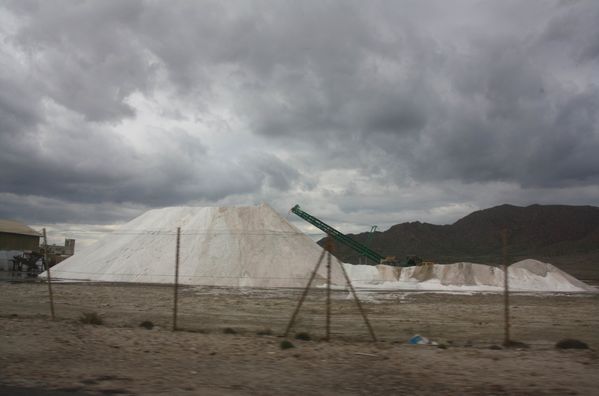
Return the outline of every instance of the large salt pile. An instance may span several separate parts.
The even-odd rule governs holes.
[[[121,282],[170,283],[174,282],[174,270],[177,226],[181,228],[179,283],[193,285],[268,287],[301,287],[305,286],[323,250],[318,245],[264,203],[258,206],[240,207],[175,207],[151,210],[124,225],[95,244],[53,267],[52,274],[54,279]],[[380,265],[374,266],[343,264],[356,287],[363,288],[419,290],[502,291],[504,277],[501,268],[475,263],[455,263],[402,268]],[[580,292],[596,290],[550,264],[534,260],[524,260],[510,266],[509,275],[510,290],[517,291]],[[332,283],[342,286],[346,283],[335,259],[332,274]],[[316,286],[325,284],[326,268],[324,260],[315,279]]]
[[[452,264],[436,264],[413,267],[402,268],[383,265],[373,266],[344,264],[346,269],[352,281],[357,287],[367,288],[416,290],[469,291],[503,291],[504,273],[501,268],[482,264],[461,262]],[[526,259],[510,265],[508,270],[510,290],[517,291],[556,292],[592,292],[598,290],[580,281],[550,264],[530,259]]]
[[[274,211],[269,205],[242,207],[175,207],[151,210],[124,225],[95,244],[53,267],[51,275],[56,279],[125,282],[168,283],[174,282],[174,269],[176,246],[176,228],[181,227],[179,282],[183,284],[200,285],[263,287],[301,287],[305,286],[322,252],[318,245]],[[333,266],[332,282],[341,285],[344,278],[336,261]],[[323,260],[314,285],[322,285],[326,278],[326,262]]]

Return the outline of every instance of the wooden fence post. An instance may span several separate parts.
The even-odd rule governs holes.
[[[50,303],[51,319],[55,321],[55,314],[53,296],[51,276],[50,266],[47,259],[47,239],[46,230],[47,229],[43,228],[43,243],[44,249],[43,262],[45,267],[46,265],[47,280],[49,296]]]
[[[175,271],[174,292],[174,299],[173,322],[173,326],[172,330],[175,331],[177,330],[177,325],[178,303],[178,289],[179,267],[180,241],[180,227],[177,228],[176,245]]]

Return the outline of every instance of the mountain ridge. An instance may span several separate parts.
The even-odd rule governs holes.
[[[507,236],[507,254],[510,262],[525,258],[533,258],[551,262],[576,275],[586,278],[599,279],[599,268],[596,264],[599,260],[599,207],[587,205],[583,206],[559,205],[538,205],[520,206],[505,204],[494,207],[475,211],[448,225],[438,225],[416,221],[397,224],[384,231],[376,231],[370,237],[368,232],[347,235],[359,242],[386,256],[394,256],[402,258],[408,255],[417,255],[428,261],[443,263],[466,261],[493,264],[499,264],[502,259],[502,248],[501,233],[505,228]],[[336,256],[345,262],[356,263],[365,261],[356,252],[338,243],[334,243],[333,248]],[[324,245],[324,238],[317,243]]]

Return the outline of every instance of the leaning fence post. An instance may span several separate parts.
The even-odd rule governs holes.
[[[326,340],[329,341],[330,339],[331,315],[331,251],[332,249],[331,236],[329,235],[326,241],[327,259],[327,273],[326,296]]]
[[[178,288],[179,266],[179,262],[180,240],[180,227],[177,228],[176,245],[175,270],[174,289],[174,299],[173,322],[173,331],[177,331],[177,323],[178,301]]]
[[[323,249],[320,256],[318,261],[312,273],[306,286],[303,291],[301,296],[284,333],[283,337],[287,337],[289,333],[295,322],[296,318],[307,295],[311,285],[315,277],[323,259],[327,249]]]
[[[47,280],[49,296],[50,303],[51,319],[55,321],[55,314],[53,296],[50,266],[47,259],[47,239],[46,230],[47,229],[43,228],[43,244],[44,248],[43,263],[46,266]]]
[[[337,261],[345,278],[347,284],[353,296],[359,311],[366,325],[370,335],[373,342],[377,342],[377,339],[375,335],[372,327],[357,295],[345,268],[342,263],[338,258]]]

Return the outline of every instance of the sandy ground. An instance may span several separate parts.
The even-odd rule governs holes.
[[[528,349],[490,349],[503,341],[502,296],[490,294],[462,295],[419,293],[360,293],[379,342],[371,343],[354,303],[346,291],[334,292],[332,342],[321,341],[324,331],[324,294],[322,290],[311,291],[293,332],[307,331],[314,340],[302,341],[289,337],[296,347],[285,351],[280,348],[281,337],[300,294],[300,290],[240,290],[205,288],[180,289],[179,324],[184,331],[172,332],[173,289],[169,287],[97,284],[54,284],[57,321],[49,320],[47,285],[32,283],[0,283],[0,382],[5,385],[108,394],[240,395],[418,394],[504,394],[531,395],[598,394],[599,380],[599,295],[514,295],[511,299],[512,338],[530,345]],[[577,338],[587,343],[592,350],[555,350],[554,343],[562,338]],[[447,348],[405,344],[416,333],[435,340]],[[105,324],[97,326],[81,324],[77,319],[84,312],[98,312]],[[138,326],[145,319],[157,325],[150,331]],[[232,328],[236,334],[224,333],[225,328]]]

